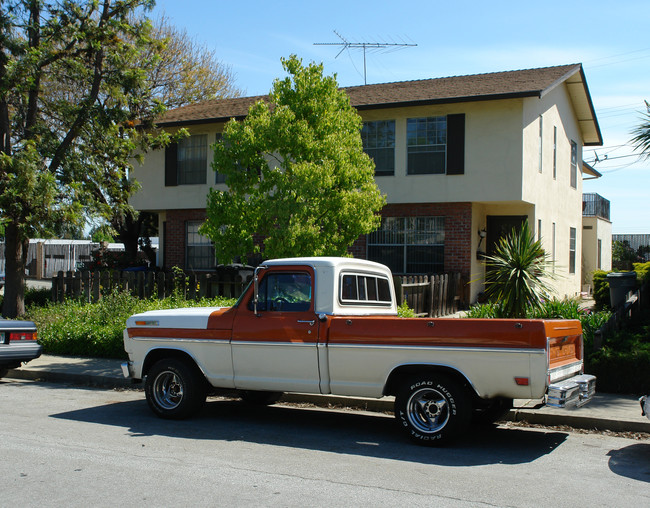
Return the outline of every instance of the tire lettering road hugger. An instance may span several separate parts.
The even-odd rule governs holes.
[[[406,379],[397,393],[395,401],[395,415],[400,425],[410,438],[420,444],[437,445],[446,442],[462,433],[469,425],[471,414],[471,408],[470,399],[466,390],[462,385],[444,375],[423,373]]]

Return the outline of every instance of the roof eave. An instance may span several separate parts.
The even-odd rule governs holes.
[[[387,109],[405,107],[412,107],[433,105],[459,103],[514,99],[532,97],[541,97],[541,91],[527,91],[522,92],[473,96],[464,96],[435,99],[427,99],[407,101],[387,102],[370,104],[352,105],[356,110]]]

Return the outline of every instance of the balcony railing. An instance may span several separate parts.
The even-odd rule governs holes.
[[[583,193],[583,216],[594,217],[599,217],[610,221],[610,201],[595,193]]]

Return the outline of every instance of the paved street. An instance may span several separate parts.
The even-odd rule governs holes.
[[[211,399],[198,418],[180,422],[158,420],[151,414],[140,390],[118,391],[39,382],[0,379],[1,506],[172,506],[475,506],[642,506],[650,504],[650,442],[601,435],[502,427],[475,433],[464,442],[437,450],[410,445],[397,431],[393,418],[382,414],[284,406],[251,409],[238,401]]]

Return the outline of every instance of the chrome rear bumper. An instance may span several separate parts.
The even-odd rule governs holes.
[[[595,393],[596,381],[596,377],[592,375],[582,374],[551,384],[548,388],[546,405],[553,407],[567,408],[576,407],[581,407],[590,401],[593,397]]]

